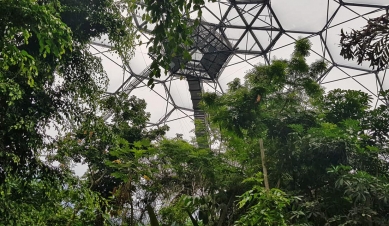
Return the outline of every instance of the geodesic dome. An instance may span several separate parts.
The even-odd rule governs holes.
[[[200,24],[192,36],[194,43],[191,49],[192,60],[185,63],[184,70],[179,67],[180,59],[173,60],[170,72],[157,79],[153,91],[147,85],[149,69],[152,59],[148,54],[146,43],[136,47],[134,58],[130,62],[130,69],[123,72],[123,66],[118,57],[109,51],[109,45],[96,41],[92,47],[94,52],[103,58],[103,63],[110,77],[109,93],[125,92],[143,99],[148,103],[147,110],[151,113],[150,126],[166,124],[171,128],[167,136],[173,137],[177,132],[187,138],[194,135],[189,132],[194,128],[193,120],[198,119],[203,120],[205,116],[198,106],[202,92],[214,92],[223,93],[227,88],[227,83],[236,78],[243,78],[246,72],[256,65],[270,63],[273,58],[289,58],[293,51],[295,41],[300,37],[309,39],[312,44],[311,53],[307,60],[311,63],[319,59],[325,60],[330,67],[320,78],[319,82],[325,86],[327,91],[338,88],[360,90],[368,93],[373,96],[373,107],[381,103],[389,104],[384,100],[378,98],[378,91],[389,89],[389,80],[386,75],[387,69],[379,71],[371,69],[368,62],[359,65],[353,61],[348,61],[340,56],[340,30],[349,31],[353,29],[359,29],[366,24],[368,19],[380,16],[389,8],[389,0],[234,0],[221,0],[214,2],[207,2],[202,10],[203,16]],[[142,14],[140,10],[134,18],[134,23],[140,28],[145,29],[145,24],[142,20]],[[144,31],[142,36],[143,44],[151,37]]]

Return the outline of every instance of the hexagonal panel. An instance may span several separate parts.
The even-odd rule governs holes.
[[[336,1],[332,0],[328,1],[316,0],[298,0],[294,1],[286,0],[278,0],[272,2],[271,6],[274,11],[276,16],[280,22],[283,29],[290,31],[295,31],[316,32],[320,31],[324,28],[328,21],[336,11],[339,5]]]

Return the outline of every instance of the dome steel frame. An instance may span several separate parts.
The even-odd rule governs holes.
[[[158,121],[149,123],[152,127],[182,118],[170,119],[171,114],[175,111],[181,111],[185,117],[195,120],[205,121],[205,116],[199,107],[202,93],[206,90],[221,93],[225,92],[219,81],[223,78],[223,72],[230,67],[243,62],[253,67],[258,63],[269,64],[275,52],[292,46],[298,35],[308,39],[314,39],[320,44],[310,50],[313,58],[325,60],[329,66],[328,70],[319,77],[319,83],[326,85],[339,82],[344,80],[353,81],[375,98],[374,106],[381,102],[389,106],[389,101],[378,97],[378,91],[388,89],[389,80],[386,75],[387,69],[379,71],[339,59],[339,52],[333,52],[337,45],[328,39],[330,34],[340,34],[340,28],[355,20],[366,21],[371,16],[383,14],[389,8],[389,4],[381,0],[310,0],[322,6],[326,5],[321,21],[318,25],[310,26],[310,18],[300,19],[301,23],[293,23],[286,27],[285,23],[290,20],[279,16],[286,14],[278,11],[284,1],[280,0],[220,0],[213,3],[208,3],[202,8],[203,14],[200,24],[196,29],[192,36],[194,43],[189,49],[193,59],[185,63],[179,58],[174,59],[171,65],[171,70],[165,78],[155,78],[155,84],[162,85],[165,95],[152,90],[167,103],[165,113]],[[131,69],[132,65],[125,67],[106,54],[111,46],[97,41],[92,46],[96,53],[122,68],[126,68],[129,75],[113,93],[125,92],[129,94],[136,88],[146,86],[150,71],[149,67],[138,73]],[[193,108],[181,106],[176,101],[171,92],[171,83],[182,78],[186,80],[192,103]],[[146,22],[142,22],[141,11],[134,17],[134,22],[143,36],[147,38]],[[375,84],[374,89],[360,81],[359,78],[367,75],[371,76],[370,81]],[[332,80],[327,78],[331,71],[342,72],[342,76],[333,76]],[[308,26],[306,30],[298,28],[299,24]],[[289,1],[304,4],[307,0]],[[289,39],[290,43],[281,41],[282,37]],[[182,69],[178,66],[182,63],[186,66]],[[352,14],[355,16],[342,16],[342,14]],[[109,119],[110,113],[106,113],[105,118]],[[356,29],[366,24],[360,24]],[[173,107],[168,109],[168,104]],[[274,6],[277,1],[278,6]],[[231,61],[234,56],[235,61]]]

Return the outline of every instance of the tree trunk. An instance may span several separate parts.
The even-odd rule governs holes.
[[[229,207],[232,205],[234,197],[234,193],[233,192],[226,206],[224,203],[224,206],[220,209],[222,209],[221,215],[219,219],[218,226],[222,226],[227,216],[227,212]]]
[[[265,163],[265,151],[263,145],[263,139],[261,139],[263,138],[259,139],[259,143],[260,147],[261,157],[263,172],[265,188],[268,192],[270,190],[269,186],[268,177],[267,169]]]

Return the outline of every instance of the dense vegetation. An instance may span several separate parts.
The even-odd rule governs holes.
[[[234,206],[230,206],[231,216],[241,225],[387,225],[389,219],[387,215],[388,209],[388,141],[389,111],[385,104],[371,111],[369,95],[360,91],[346,90],[333,90],[326,94],[315,81],[319,73],[325,69],[325,64],[319,61],[308,66],[303,59],[308,55],[309,43],[305,39],[297,42],[291,61],[275,60],[271,65],[257,67],[247,75],[243,84],[238,79],[230,84],[229,92],[221,96],[208,94],[204,97],[205,107],[212,123],[218,130],[217,135],[223,144],[222,151],[228,158],[228,162],[234,162],[235,168],[238,178],[248,178],[246,184],[251,183],[249,187],[238,188],[240,197],[238,215],[234,217]],[[262,141],[266,158],[261,166],[261,145]],[[232,184],[231,189],[237,189],[236,184]],[[264,178],[265,186],[261,185]],[[388,92],[380,94],[387,96]],[[263,176],[257,172],[264,172]]]
[[[237,79],[230,83],[228,92],[222,95],[204,93],[202,106],[208,117],[210,128],[205,138],[212,148],[203,148],[179,138],[169,139],[164,138],[167,126],[151,129],[146,126],[150,116],[146,111],[145,101],[122,94],[102,97],[108,81],[99,58],[90,53],[88,45],[91,39],[107,35],[114,45],[114,49],[124,61],[129,59],[136,38],[130,19],[122,15],[135,9],[132,1],[115,1],[107,0],[79,1],[8,0],[0,2],[0,31],[4,34],[0,39],[0,225],[195,225],[275,225],[389,225],[389,165],[388,161],[389,109],[384,104],[372,110],[370,105],[371,97],[366,93],[350,90],[334,90],[326,93],[316,80],[320,73],[326,70],[327,65],[320,60],[308,66],[305,60],[309,53],[310,43],[304,39],[297,41],[292,58],[274,60],[271,65],[259,65],[246,75],[244,81]],[[183,18],[176,13],[187,10],[173,5],[150,8],[153,3],[145,1],[150,21],[161,21],[161,28],[166,30],[183,23]],[[82,163],[88,166],[87,172],[79,179],[72,170],[75,163]],[[165,24],[157,9],[170,11],[175,24]],[[109,109],[113,114],[108,123],[99,115]],[[178,42],[187,40],[185,35],[169,39]],[[54,136],[48,132],[50,126],[56,128],[58,134]],[[160,35],[154,47],[156,51],[164,36]],[[389,99],[389,92],[381,92],[382,99]],[[193,1],[193,5],[202,5],[203,1]],[[179,1],[176,6],[185,5],[185,1]],[[189,34],[191,29],[183,28],[185,34]]]

